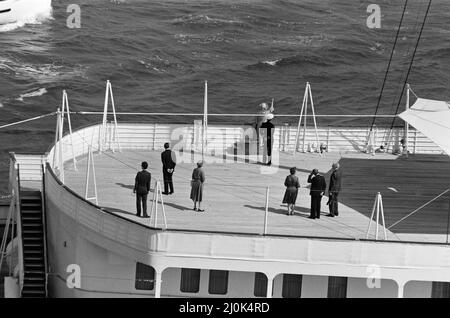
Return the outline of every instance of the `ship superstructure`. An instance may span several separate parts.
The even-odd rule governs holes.
[[[378,128],[371,132],[365,127],[321,127],[320,122],[312,128],[297,126],[278,124],[274,137],[273,166],[260,165],[258,145],[251,125],[208,124],[204,117],[220,115],[207,113],[206,97],[204,114],[186,115],[188,124],[161,124],[146,117],[146,123],[118,121],[115,110],[110,113],[106,99],[102,122],[62,134],[72,113],[65,107],[58,111],[55,141],[48,153],[40,155],[12,154],[10,181],[16,194],[13,212],[18,216],[18,293],[26,297],[30,293],[58,297],[398,297],[448,297],[450,277],[448,238],[448,191],[449,159],[443,150],[419,131],[408,127],[405,146],[405,128]],[[331,164],[339,161],[344,173],[343,189],[340,199],[340,217],[309,220],[309,190],[305,181],[312,168],[317,168],[329,179]],[[153,178],[149,202],[150,219],[135,217],[134,176],[142,161],[148,161]],[[170,142],[178,158],[175,176],[176,189],[173,195],[163,196],[156,184],[162,182],[160,155],[165,142]],[[204,160],[207,181],[205,185],[205,213],[193,212],[189,196],[191,172],[198,160]],[[289,217],[281,202],[284,190],[283,181],[292,165],[297,167],[301,185],[295,214]],[[368,132],[372,145],[385,144],[383,137],[389,135],[388,151],[367,151]],[[36,282],[42,267],[46,275],[42,285]],[[317,141],[327,145],[325,152],[320,152]],[[30,213],[41,210],[39,217]],[[322,212],[327,211],[324,198]],[[27,201],[34,194],[36,201]],[[400,154],[392,154],[398,147]]]

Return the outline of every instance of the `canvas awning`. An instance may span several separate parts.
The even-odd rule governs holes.
[[[415,104],[398,116],[425,135],[450,156],[450,104],[449,102],[426,99],[418,98]]]

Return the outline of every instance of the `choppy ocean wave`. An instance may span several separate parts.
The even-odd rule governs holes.
[[[200,44],[221,43],[225,43],[229,44],[236,43],[238,40],[232,36],[227,35],[224,31],[212,34],[205,35],[191,34],[177,34],[173,37],[180,43],[185,44]]]
[[[273,61],[267,60],[268,61],[263,61],[260,63],[265,64],[270,66],[274,66],[277,65],[278,62],[282,60],[280,59],[276,59],[278,60],[271,60]]]
[[[56,88],[73,87],[80,105],[87,107],[100,102],[104,80],[108,78],[124,92],[133,92],[132,96],[117,96],[136,108],[145,107],[149,92],[145,87],[152,87],[156,109],[165,105],[182,105],[194,108],[201,93],[201,81],[209,79],[216,107],[239,108],[243,105],[230,97],[228,83],[239,83],[249,107],[264,97],[264,92],[269,91],[280,99],[295,100],[298,94],[297,86],[306,80],[320,77],[320,82],[312,84],[328,95],[322,99],[335,102],[322,106],[336,109],[333,104],[340,103],[341,89],[332,82],[337,78],[345,78],[359,69],[359,78],[355,86],[368,92],[374,92],[379,86],[389,54],[402,6],[386,2],[383,6],[388,7],[382,30],[370,30],[365,26],[365,5],[354,6],[343,0],[328,2],[283,0],[275,3],[263,0],[245,2],[237,1],[147,1],[79,0],[82,11],[82,29],[70,29],[65,25],[67,14],[66,9],[69,2],[54,2],[53,14],[42,19],[38,17],[30,22],[38,24],[18,24],[16,29],[1,33],[0,40],[0,84],[3,88],[0,99],[11,101],[24,93],[46,87],[49,93],[24,100],[25,103],[58,104]],[[432,12],[433,28],[424,32],[424,39],[416,61],[417,67],[431,64],[423,60],[433,57],[447,62],[449,49],[447,44],[449,4],[437,0],[440,7]],[[399,70],[407,60],[418,32],[416,15],[423,6],[413,6],[409,10],[401,34],[402,47],[397,53],[403,64],[394,63]],[[282,112],[288,113],[295,109],[296,105],[286,105]],[[396,83],[402,80],[393,74],[391,81]],[[353,109],[353,105],[340,105],[342,109]],[[3,102],[4,108],[15,107],[8,102]],[[369,111],[374,103],[360,108]],[[179,94],[169,94],[176,86]],[[366,97],[376,102],[375,94]],[[220,85],[220,89],[214,89],[215,84]],[[362,84],[360,78],[367,78]],[[445,83],[442,77],[438,82]]]
[[[333,61],[328,61],[322,57],[317,55],[313,56],[314,55],[303,54],[305,55],[298,55],[286,57],[281,58],[272,60],[265,60],[249,66],[251,68],[260,68],[264,69],[266,67],[289,67],[313,65],[319,66],[323,66],[332,65]]]
[[[193,26],[191,25],[206,26],[210,27],[213,26],[217,26],[217,27],[229,25],[243,25],[244,23],[237,19],[231,19],[216,17],[211,17],[205,14],[189,14],[173,19],[172,22],[175,25],[188,25]]]
[[[16,100],[23,102],[24,100],[24,98],[30,98],[34,97],[41,96],[47,93],[47,91],[45,88],[41,88],[39,89],[31,92],[25,93],[20,95]]]
[[[15,61],[10,59],[0,58],[0,74],[7,74],[10,76],[14,77],[18,80],[31,80],[37,83],[51,83],[59,80],[81,78],[87,79],[87,75],[86,73],[87,67],[78,65],[73,66],[58,64],[57,62],[40,64],[36,63],[29,63],[18,60]]]
[[[182,61],[174,59],[170,59],[162,57],[158,55],[154,55],[147,58],[142,59],[137,61],[140,65],[144,66],[146,70],[152,73],[161,74],[176,75],[187,74],[193,72],[194,66],[187,64]],[[140,71],[144,71],[141,68]]]

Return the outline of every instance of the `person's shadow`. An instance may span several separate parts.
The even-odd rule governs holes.
[[[174,208],[181,211],[192,211],[192,209],[190,208],[184,207],[186,206],[178,205],[179,204],[164,201],[164,205],[167,206]]]
[[[129,185],[121,183],[116,183],[116,185],[120,186],[120,187],[132,190],[134,189],[134,185]],[[153,190],[151,187],[150,192],[154,192],[154,188]]]
[[[133,190],[134,189],[134,185],[128,185],[121,183],[116,183],[116,185],[119,185],[121,187]]]
[[[296,206],[294,215],[307,218],[310,214],[310,210],[306,208]],[[268,210],[268,212],[273,213],[286,215],[287,213],[287,208],[282,209],[272,208],[274,207],[269,207]],[[249,205],[244,205],[244,207],[258,210],[265,211],[265,206],[261,207]]]
[[[134,213],[124,210],[113,207],[109,207],[103,206],[100,208],[103,209],[109,212],[116,213],[122,213],[132,215],[136,215],[136,213]]]

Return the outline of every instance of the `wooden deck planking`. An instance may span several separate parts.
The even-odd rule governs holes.
[[[330,152],[322,156],[308,153],[295,155],[280,153],[280,168],[273,174],[260,174],[261,165],[240,163],[206,163],[204,168],[206,173],[204,200],[205,213],[192,212],[192,203],[189,198],[190,188],[190,179],[195,163],[179,163],[174,174],[175,194],[164,197],[169,229],[183,229],[253,233],[262,233],[263,229],[266,186],[270,186],[268,233],[273,234],[352,238],[364,238],[375,195],[378,191],[382,192],[386,217],[386,226],[390,225],[449,187],[450,160],[442,156],[411,156],[407,160],[387,154],[378,154],[374,156],[358,153],[339,154]],[[152,220],[135,217],[135,197],[131,195],[135,175],[142,161],[148,161],[152,175],[152,188],[156,179],[162,180],[160,152],[125,150],[121,153],[95,154],[95,161],[99,199],[99,205],[127,218],[146,224],[153,224]],[[309,173],[314,167],[325,173],[328,184],[331,164],[336,161],[340,162],[344,174],[342,191],[340,195],[340,217],[330,218],[324,216],[319,220],[308,220],[310,200],[306,179]],[[400,224],[387,234],[390,240],[403,240],[445,242],[449,195]],[[296,166],[302,187],[297,202],[296,215],[287,217],[285,205],[281,204],[285,188],[283,184],[291,166]],[[78,193],[84,195],[86,160],[78,161],[78,172],[74,171],[69,162],[66,167],[66,184]],[[328,209],[326,205],[327,197],[323,197],[321,214],[326,214]],[[149,193],[148,208],[150,212],[152,193]],[[162,217],[158,214],[158,226],[162,226]],[[388,187],[395,188],[398,192],[391,191]]]

